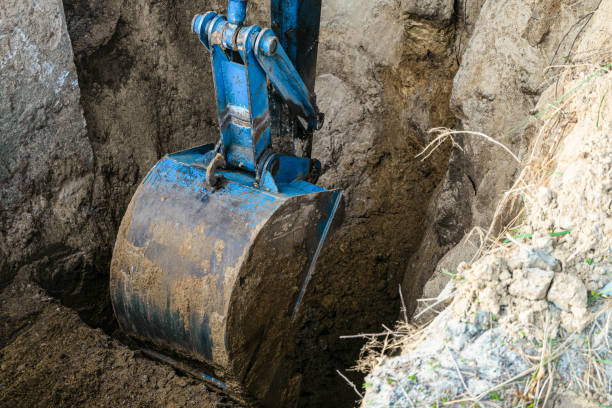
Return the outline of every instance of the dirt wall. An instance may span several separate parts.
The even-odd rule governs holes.
[[[576,53],[576,48],[593,13],[601,2],[597,0],[580,2],[550,0],[538,2],[515,0],[506,2],[460,1],[457,7],[457,32],[455,48],[460,66],[454,79],[450,103],[452,111],[457,119],[457,130],[481,132],[504,144],[521,160],[534,133],[523,131],[524,122],[532,114],[540,95],[546,87],[557,80],[558,66],[566,64]],[[421,274],[422,284],[426,283],[432,272],[437,271],[422,297],[435,297],[449,279],[441,270],[454,271],[461,261],[470,261],[480,243],[477,233],[473,233],[469,243],[466,236],[476,227],[486,235],[491,226],[498,203],[520,173],[521,167],[510,154],[481,136],[473,135],[458,135],[453,137],[459,147],[453,150],[448,171],[428,210],[427,231],[419,249],[410,259],[406,279],[415,274]],[[494,236],[502,224],[515,215],[507,208],[497,215],[497,221],[491,230]]]
[[[300,338],[301,358],[297,369],[302,372],[305,406],[352,398],[349,393],[336,395],[342,384],[334,370],[348,366],[358,354],[359,342],[340,341],[337,336],[377,328],[380,322],[394,322],[399,305],[398,286],[403,281],[406,294],[414,293],[419,282],[412,273],[404,280],[408,258],[416,251],[424,231],[427,206],[446,169],[448,149],[441,149],[426,163],[414,158],[427,142],[426,131],[430,126],[453,126],[455,122],[448,105],[453,77],[456,70],[454,10],[453,1],[439,1],[424,8],[417,1],[361,1],[350,5],[340,0],[325,2],[323,9],[317,87],[320,108],[328,115],[325,127],[315,136],[314,156],[323,162],[322,186],[344,188],[347,206],[344,224],[329,242],[304,301],[307,305],[300,317],[303,327]],[[94,3],[77,0],[63,1],[78,76],[79,98],[87,124],[85,135],[81,126],[80,140],[90,157],[84,173],[87,185],[74,191],[87,192],[78,207],[83,213],[81,223],[73,224],[68,234],[57,236],[58,247],[45,245],[45,267],[40,266],[33,254],[11,244],[2,250],[11,252],[14,259],[1,266],[8,282],[20,268],[27,267],[47,291],[75,309],[93,326],[113,327],[107,292],[107,272],[118,226],[134,189],[150,168],[164,154],[218,139],[209,56],[190,32],[189,23],[194,13],[225,8],[223,1],[134,1],[106,0]],[[13,231],[13,237],[28,237],[44,228],[39,224],[30,225],[7,218],[3,231]],[[55,180],[35,177],[23,196],[32,201],[39,197],[31,191],[55,188]],[[268,24],[267,1],[251,2],[252,21]],[[45,150],[53,151],[53,144],[46,143]],[[36,234],[30,241],[41,242]],[[60,243],[75,242],[66,248]],[[26,142],[15,138],[19,146]]]

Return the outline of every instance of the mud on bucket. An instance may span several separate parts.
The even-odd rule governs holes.
[[[222,185],[213,191],[206,186],[206,168],[211,158],[211,146],[204,146],[164,157],[150,172],[135,193],[122,222],[113,254],[110,288],[113,306],[120,326],[127,334],[163,352],[204,363],[208,369],[205,377],[223,387],[235,388],[260,401],[279,401],[282,384],[289,376],[289,364],[295,341],[292,321],[300,307],[320,250],[333,224],[340,220],[342,194],[339,190],[329,191],[303,181],[279,184],[279,193],[270,193],[257,188],[253,176],[239,171],[218,171],[223,177]]]

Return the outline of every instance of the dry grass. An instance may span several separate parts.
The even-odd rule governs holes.
[[[602,333],[612,333],[612,300],[603,300],[597,313],[592,316],[586,330],[586,338],[577,332],[562,339],[552,339],[550,335],[552,325],[550,315],[547,315],[543,341],[540,347],[538,356],[524,355],[533,361],[531,367],[475,396],[469,394],[465,375],[470,375],[460,369],[450,349],[445,347],[457,371],[461,382],[465,390],[464,394],[453,400],[444,402],[440,406],[455,406],[468,403],[474,406],[487,406],[487,399],[494,393],[504,389],[518,401],[515,407],[522,408],[546,407],[550,401],[554,385],[560,381],[559,374],[556,370],[556,362],[569,351],[580,353],[589,364],[588,369],[581,378],[575,369],[572,373],[572,382],[567,386],[571,388],[574,384],[582,393],[606,397],[610,384],[605,372],[606,357],[612,353],[610,334],[606,337],[604,342],[595,349],[591,345],[596,343],[594,337]],[[350,337],[361,337],[368,340],[361,353],[360,359],[354,370],[364,373],[369,373],[392,351],[402,350],[406,352],[417,347],[421,341],[426,341],[428,333],[429,323],[417,326],[400,322],[394,331],[385,327],[385,332]],[[575,345],[584,339],[584,347],[576,349]],[[342,376],[355,390],[360,395],[354,384]]]
[[[558,375],[555,362],[566,353],[571,350],[575,350],[575,346],[583,337],[579,334],[572,334],[565,338],[560,345],[555,346],[549,335],[551,327],[549,313],[546,320],[545,335],[540,350],[539,357],[530,357],[537,361],[529,368],[509,379],[494,386],[474,397],[470,396],[445,402],[443,406],[451,406],[462,403],[479,404],[492,393],[511,386],[522,386],[523,391],[519,392],[515,388],[511,388],[519,402],[516,406],[520,408],[526,408],[547,407],[555,383],[555,379]],[[604,344],[595,349],[589,346],[593,343],[594,336],[597,330],[609,330],[603,333],[610,333],[610,324],[612,320],[612,301],[607,301],[591,319],[586,331],[587,335],[584,348],[579,351],[589,363],[589,368],[581,379],[574,370],[572,377],[572,381],[579,385],[579,389],[584,393],[604,397],[608,395],[609,381],[605,375],[605,361],[600,356],[610,354],[612,350],[608,335]],[[604,324],[597,323],[603,316]]]
[[[359,360],[353,370],[363,373],[370,373],[383,357],[401,350],[406,346],[415,347],[420,341],[426,337],[426,332],[429,322],[419,326],[405,322],[399,322],[393,331],[385,326],[385,332],[373,334],[364,334],[352,336],[343,336],[340,338],[363,338],[367,341],[360,353]]]
[[[447,140],[451,141],[453,146],[462,150],[459,144],[454,141],[453,136],[460,135],[478,136],[485,139],[491,143],[501,147],[503,149],[520,165],[522,163],[519,159],[508,147],[491,137],[481,132],[452,130],[445,128],[434,128],[429,131],[430,134],[435,134],[436,136],[415,158],[423,156],[421,160],[424,161],[441,145]]]
[[[521,222],[530,212],[531,203],[536,201],[535,195],[538,186],[546,185],[550,177],[550,169],[554,167],[554,157],[563,138],[573,123],[573,115],[564,109],[579,95],[578,91],[595,78],[611,72],[612,63],[600,64],[585,62],[585,63],[564,65],[563,75],[576,75],[578,71],[590,73],[588,77],[557,100],[508,131],[502,134],[502,138],[531,124],[539,128],[536,138],[531,143],[529,154],[522,160],[506,146],[498,140],[481,132],[453,130],[445,128],[433,128],[429,133],[433,135],[432,141],[415,157],[425,160],[437,149],[445,143],[450,142],[452,146],[462,149],[453,136],[479,137],[504,150],[520,167],[520,172],[512,187],[503,194],[496,207],[492,221],[487,231],[483,234],[481,229],[470,231],[479,233],[481,240],[480,247],[470,262],[474,261],[485,254],[497,252],[504,249],[503,242],[508,233],[521,226]],[[582,59],[586,62],[589,58],[600,57],[601,53],[593,52],[590,56]],[[510,219],[507,214],[514,214]]]

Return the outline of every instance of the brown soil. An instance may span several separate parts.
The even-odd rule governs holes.
[[[41,289],[20,279],[17,280],[0,294],[0,407],[196,407],[236,407],[235,403],[210,389],[201,382],[177,373],[170,367],[147,358],[136,349],[132,349],[98,329],[93,329],[85,324],[76,313],[48,297]]]
[[[95,159],[91,199],[91,224],[96,226],[96,239],[89,243],[94,255],[85,268],[75,261],[66,265],[66,272],[57,270],[58,261],[51,257],[44,268],[32,264],[40,284],[75,310],[90,324],[107,329],[113,324],[107,284],[111,250],[126,207],[139,181],[164,153],[216,140],[218,133],[212,79],[207,57],[187,26],[195,10],[223,9],[227,3],[218,0],[173,2],[105,0],[93,3],[82,0],[64,0],[68,27],[73,44],[84,113]],[[301,327],[296,346],[296,367],[303,379],[300,407],[351,406],[355,398],[353,391],[336,372],[353,365],[363,343],[360,339],[340,340],[338,336],[380,329],[380,322],[393,323],[399,308],[398,286],[406,272],[407,260],[417,249],[423,233],[424,216],[431,196],[444,174],[447,151],[424,164],[413,158],[425,144],[424,125],[414,124],[407,113],[419,108],[436,124],[452,126],[453,117],[447,105],[455,69],[454,56],[447,52],[454,39],[453,27],[440,28],[425,21],[426,31],[406,20],[406,38],[401,67],[380,68],[368,73],[386,91],[372,114],[377,136],[362,171],[344,168],[329,187],[341,187],[353,197],[363,197],[368,204],[347,209],[347,223],[329,241],[307,292],[299,320]],[[157,379],[164,378],[165,368],[134,354],[125,346],[80,322],[72,312],[50,301],[36,300],[28,288],[25,295],[5,292],[0,302],[0,336],[1,357],[0,402],[9,406],[50,405],[70,406],[127,405],[125,398],[134,398],[133,406],[171,405],[170,396],[184,395],[187,401],[218,401],[201,386],[200,391],[156,391]],[[346,53],[346,45],[332,43],[339,55]],[[409,289],[417,279],[411,270]],[[348,374],[359,385],[360,378]],[[146,374],[153,384],[141,379]],[[335,68],[328,72],[340,75]]]

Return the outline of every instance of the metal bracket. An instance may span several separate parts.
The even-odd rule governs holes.
[[[223,176],[217,174],[217,169],[225,167],[226,163],[224,156],[220,153],[216,153],[216,154],[209,164],[206,171],[206,183],[209,188],[214,191],[218,188],[223,178]]]

